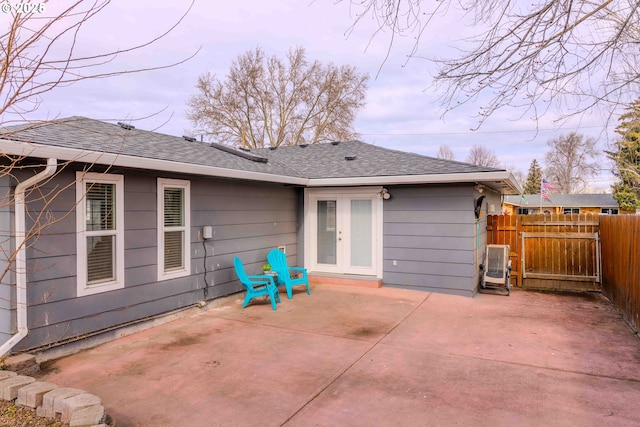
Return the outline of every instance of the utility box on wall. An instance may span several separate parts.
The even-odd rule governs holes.
[[[213,236],[213,227],[211,226],[203,226],[202,231],[202,235],[203,239],[211,239]]]

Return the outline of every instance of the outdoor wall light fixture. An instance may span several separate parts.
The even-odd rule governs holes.
[[[392,197],[391,196],[386,188],[382,188],[382,189],[378,194],[379,197],[385,199],[383,200],[388,200]]]

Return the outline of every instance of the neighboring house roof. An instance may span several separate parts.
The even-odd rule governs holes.
[[[76,161],[191,174],[284,183],[309,186],[343,185],[381,185],[423,183],[455,183],[462,182],[482,184],[506,194],[518,194],[520,190],[513,176],[507,171],[440,159],[379,147],[359,141],[315,144],[307,146],[285,146],[274,149],[257,149],[249,153],[223,146],[132,128],[81,117],[72,117],[39,124],[0,128],[2,151],[8,154]],[[355,156],[354,160],[347,160],[345,156]]]
[[[524,196],[526,201],[520,196],[509,195],[504,197],[504,202],[515,206],[522,207],[551,207],[583,208],[590,207],[618,207],[618,203],[613,198],[613,194],[549,194],[549,200],[543,200],[541,205],[541,194],[528,194]]]

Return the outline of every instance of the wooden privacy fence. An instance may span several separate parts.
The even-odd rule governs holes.
[[[602,245],[602,264],[603,292],[616,307],[620,309],[626,319],[637,332],[640,328],[639,314],[640,310],[640,215],[618,215],[614,216],[601,216],[600,225]]]
[[[600,290],[600,271],[599,216],[590,214],[555,215],[503,215],[489,216],[487,220],[488,244],[508,244],[510,248],[510,258],[512,262],[512,283],[516,286],[569,290]]]

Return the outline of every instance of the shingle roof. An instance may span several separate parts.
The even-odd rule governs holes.
[[[338,142],[337,146],[331,143],[319,143],[306,146],[281,146],[274,150],[268,148],[253,150],[252,152],[268,158],[276,163],[294,169],[304,176],[310,178],[333,178],[387,176],[490,172],[502,170],[459,162],[446,160],[400,151],[383,148],[359,141]],[[356,157],[352,160],[346,160],[346,156]]]
[[[231,169],[301,177],[296,170],[289,168],[285,165],[275,165],[271,163],[258,163],[219,149],[198,141],[189,141],[181,137],[177,137],[154,132],[136,129],[127,130],[118,125],[81,117],[72,117],[35,125],[6,127],[0,131],[0,135],[9,133],[9,139],[53,146],[147,158],[172,161],[205,166],[212,166]]]
[[[82,117],[72,117],[35,125],[0,128],[0,138],[32,143],[48,147],[59,147],[97,153],[108,153],[122,157],[168,161],[185,166],[180,172],[190,173],[189,164],[202,172],[202,167],[221,168],[227,170],[238,171],[244,174],[259,173],[262,181],[273,175],[296,180],[304,179],[363,178],[416,176],[422,182],[429,182],[420,177],[450,175],[445,182],[466,182],[481,181],[480,176],[486,176],[491,184],[499,183],[510,192],[515,188],[508,179],[498,182],[495,174],[482,175],[487,171],[508,174],[506,171],[383,148],[359,141],[314,144],[303,148],[299,146],[284,146],[273,150],[266,148],[251,151],[252,155],[267,158],[268,162],[256,162],[243,156],[241,151],[154,132],[136,129],[127,129],[118,125]],[[346,156],[351,156],[354,160],[346,160]]]
[[[542,206],[553,207],[618,207],[618,203],[614,199],[612,194],[549,194],[549,200],[542,200]],[[541,194],[528,194],[524,195],[526,202],[521,196],[509,195],[505,196],[504,202],[517,206],[524,206],[539,207],[541,203]]]

